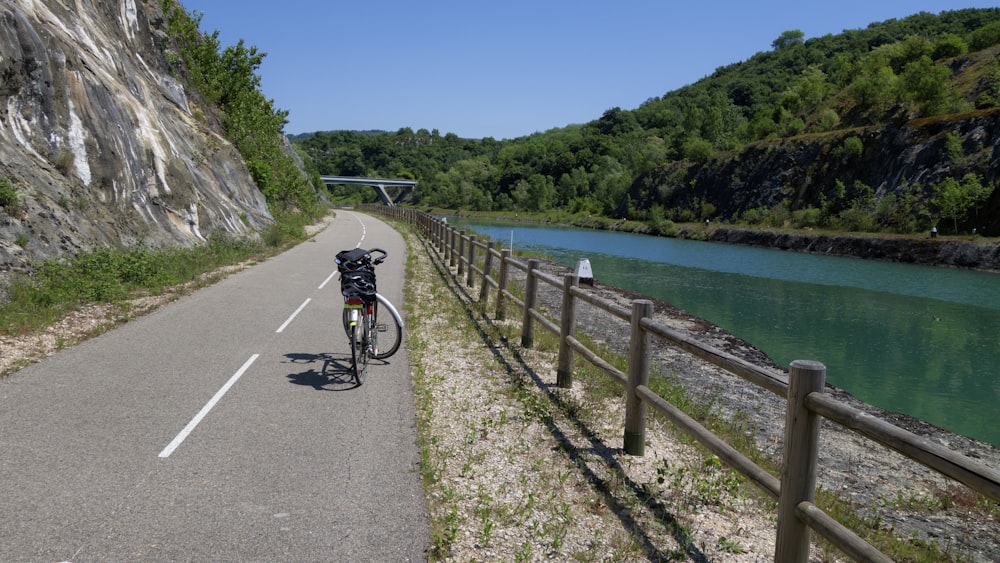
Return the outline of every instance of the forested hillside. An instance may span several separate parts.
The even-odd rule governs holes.
[[[923,13],[809,40],[795,29],[776,37],[771,50],[718,69],[699,82],[648,100],[636,109],[611,108],[597,119],[507,141],[464,139],[434,131],[402,129],[396,132],[321,132],[298,137],[296,144],[314,171],[322,174],[365,175],[416,178],[420,184],[410,197],[412,204],[464,210],[545,212],[562,220],[591,216],[644,221],[652,231],[670,233],[674,222],[707,220],[875,231],[914,232],[938,225],[957,231],[999,231],[1000,204],[994,190],[1000,175],[995,165],[1000,135],[1000,8]],[[349,201],[362,197],[353,189],[333,192],[334,200]]]

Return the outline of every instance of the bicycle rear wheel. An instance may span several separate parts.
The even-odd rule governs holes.
[[[368,345],[366,335],[367,331],[366,328],[368,321],[366,314],[361,314],[359,320],[349,329],[352,360],[352,375],[358,387],[364,382],[367,372],[369,356]]]
[[[372,356],[376,359],[382,360],[391,356],[397,352],[401,344],[402,336],[402,327],[394,315],[387,311],[379,312],[379,300],[373,304],[373,326],[372,337],[373,341]]]

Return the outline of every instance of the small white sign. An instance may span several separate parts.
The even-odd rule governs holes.
[[[588,259],[579,260],[574,274],[580,279],[580,283],[591,285],[594,283],[594,277],[591,265]]]

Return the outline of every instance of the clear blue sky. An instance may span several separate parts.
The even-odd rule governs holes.
[[[971,7],[997,7],[997,2],[965,0],[843,0],[832,2],[804,0],[753,1],[590,0],[414,1],[392,0],[180,0],[187,9],[203,13],[202,31],[218,30],[223,48],[241,40],[268,54],[259,70],[263,93],[289,114],[286,134],[333,130],[369,130],[428,129],[469,138],[513,138],[596,119],[610,108],[634,109],[645,101],[701,79],[721,66],[743,61],[760,51],[770,50],[772,41],[786,30],[800,30],[809,39],[923,11],[933,13]]]

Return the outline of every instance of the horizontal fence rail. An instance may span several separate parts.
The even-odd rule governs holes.
[[[631,455],[643,455],[647,408],[654,409],[767,494],[778,500],[778,526],[774,560],[784,562],[808,562],[811,529],[824,537],[845,554],[859,561],[892,561],[887,557],[813,504],[815,495],[820,421],[823,417],[956,481],[994,501],[1000,501],[1000,472],[985,464],[934,443],[840,401],[824,392],[826,369],[822,363],[798,360],[791,364],[788,375],[760,367],[652,320],[652,302],[634,299],[631,310],[580,288],[574,275],[558,279],[539,270],[539,260],[520,261],[498,243],[490,245],[426,213],[401,207],[365,206],[367,210],[415,225],[467,286],[473,288],[477,274],[481,281],[479,300],[485,304],[490,290],[495,290],[495,317],[502,320],[510,303],[522,311],[521,345],[532,347],[535,324],[559,336],[558,386],[571,387],[574,353],[600,369],[625,389],[624,450]],[[651,337],[656,338],[787,400],[781,479],[775,477],[648,387]],[[628,370],[624,373],[581,343],[575,336],[576,300],[589,304],[628,324]],[[535,307],[539,281],[562,291],[560,319],[552,321]],[[523,300],[510,290],[515,271],[523,280]]]

